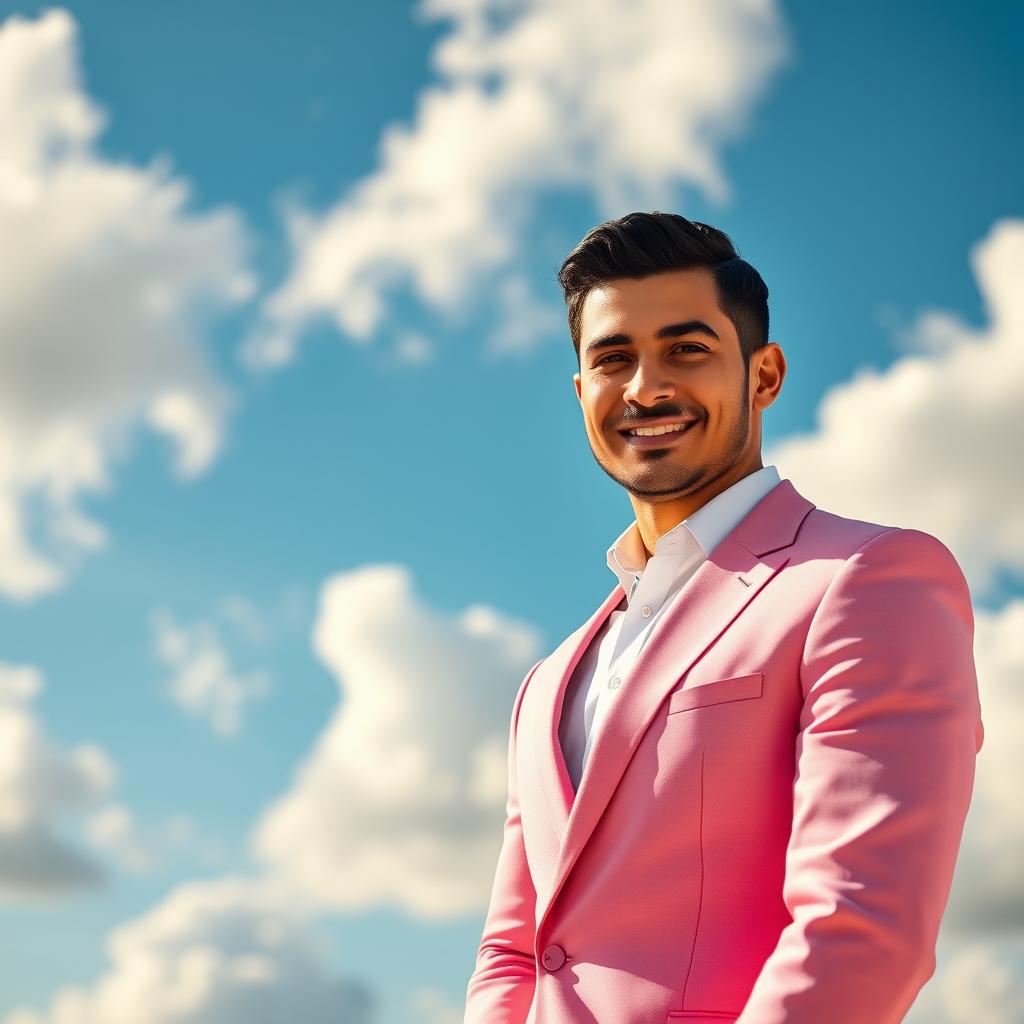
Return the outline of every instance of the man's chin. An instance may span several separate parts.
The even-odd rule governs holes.
[[[689,494],[703,482],[703,475],[698,472],[667,474],[655,472],[640,474],[633,473],[620,477],[610,474],[631,496],[639,498],[648,498],[682,496]]]

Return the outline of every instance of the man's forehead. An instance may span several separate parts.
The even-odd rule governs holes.
[[[629,278],[616,279],[596,285],[587,295],[581,309],[581,330],[586,334],[607,333],[621,328],[626,320],[637,325],[646,324],[654,329],[671,319],[680,320],[697,318],[706,319],[723,316],[717,302],[717,291],[712,274],[703,267],[695,270],[668,272],[637,279]]]

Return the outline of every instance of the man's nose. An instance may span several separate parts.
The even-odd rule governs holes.
[[[636,369],[625,390],[624,395],[626,399],[642,405],[649,405],[674,395],[675,388],[670,376],[656,364],[645,364],[638,363]]]

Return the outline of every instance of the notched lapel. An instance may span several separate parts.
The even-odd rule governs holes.
[[[588,761],[575,795],[563,760],[558,733],[561,708],[570,676],[592,638],[625,594],[618,584],[588,621],[552,653],[539,668],[531,684],[535,691],[533,736],[543,738],[536,746],[537,766],[561,848],[544,914],[548,912],[565,880],[597,824],[642,737],[662,702],[699,657],[720,639],[744,608],[787,562],[800,525],[814,505],[797,492],[789,480],[782,480],[736,525],[673,598],[639,654],[628,681],[607,712],[594,739]]]
[[[626,594],[620,584],[616,585],[592,616],[549,655],[534,673],[529,689],[533,693],[534,725],[530,735],[537,739],[534,746],[538,770],[554,827],[560,843],[564,842],[566,825],[575,794],[565,763],[559,735],[559,725],[567,687],[573,671],[595,635]]]

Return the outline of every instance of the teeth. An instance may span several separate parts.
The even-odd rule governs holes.
[[[662,434],[681,431],[691,424],[688,422],[684,424],[656,426],[658,427],[638,428],[629,431],[633,436],[656,436]]]

